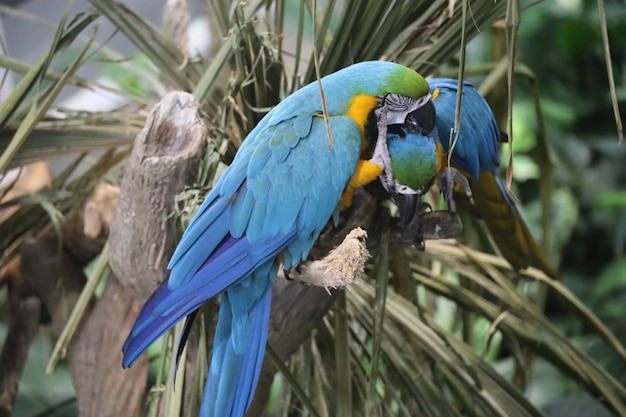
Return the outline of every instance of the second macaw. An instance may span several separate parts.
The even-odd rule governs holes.
[[[500,143],[504,136],[499,129],[492,111],[488,104],[471,83],[465,81],[463,86],[459,137],[452,151],[449,133],[453,130],[458,89],[458,81],[454,79],[435,78],[428,80],[437,114],[436,123],[445,159],[440,165],[447,165],[447,152],[452,152],[450,157],[452,165],[460,170],[468,178],[473,197],[473,204],[465,202],[461,194],[457,200],[463,208],[484,220],[491,236],[505,259],[516,269],[523,269],[529,266],[535,266],[552,278],[557,278],[557,273],[547,260],[529,231],[514,202],[507,192],[498,175],[500,160]]]
[[[437,155],[441,152],[441,145],[438,141],[437,129],[434,125],[423,128],[415,129],[416,124],[411,122],[411,114],[405,124],[390,126],[386,136],[392,174],[397,183],[395,193],[390,193],[399,209],[400,224],[408,224],[416,214],[417,205],[420,198],[431,186],[440,171],[440,159]],[[383,183],[385,189],[390,188]]]
[[[387,167],[370,161],[372,138],[368,138],[368,120],[382,120],[385,125],[403,124],[408,114],[432,106],[428,84],[419,74],[403,66],[387,62],[375,61],[355,64],[304,87],[287,98],[269,112],[249,134],[229,167],[208,195],[184,234],[169,264],[171,273],[145,304],[123,348],[123,366],[128,367],[159,337],[181,319],[191,315],[208,300],[222,294],[210,368],[205,387],[200,414],[204,417],[240,417],[249,407],[259,378],[267,337],[272,285],[279,268],[290,269],[303,261],[325,225],[339,206],[349,206],[352,190],[377,178]],[[386,160],[375,152],[371,161]],[[325,92],[325,103],[321,99],[320,88]]]
[[[435,124],[436,118],[436,111],[435,107],[424,106],[420,111],[409,114],[404,124],[400,124],[389,126],[386,137],[386,145],[388,149],[392,176],[395,183],[395,192],[389,193],[394,199],[399,208],[400,224],[408,224],[417,213],[419,199],[431,186],[438,179],[440,188],[445,200],[450,208],[454,189],[462,189],[468,200],[473,201],[471,190],[468,179],[454,167],[447,167],[444,161],[445,151],[439,139],[438,129]],[[384,189],[389,189],[389,185],[383,184]],[[381,177],[382,183],[385,177]]]

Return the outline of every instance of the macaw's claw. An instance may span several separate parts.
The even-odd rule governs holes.
[[[421,201],[417,204],[417,208],[416,212],[419,216],[420,215],[427,212],[431,212],[432,210],[432,208],[429,203]]]
[[[440,189],[449,210],[452,210],[453,195],[455,186],[458,185],[462,188],[470,202],[474,203],[471,189],[467,178],[455,168],[451,167],[445,167],[439,175],[439,183]]]
[[[416,232],[420,230],[420,225],[422,218],[423,214],[432,210],[431,206],[425,202],[420,201],[416,204],[416,208],[413,216],[410,221],[406,226],[410,230],[415,230]],[[416,233],[413,237],[412,242],[416,249],[423,251],[425,250],[425,245],[424,238],[421,233]]]
[[[301,275],[301,269],[300,265],[299,265],[294,268],[287,269],[283,269],[283,273],[286,280],[291,281],[295,280],[294,279],[291,274],[294,270],[297,273],[295,274]]]
[[[419,200],[416,210],[414,218],[412,223],[418,223],[422,220],[423,214],[432,211],[432,207],[427,203]],[[413,239],[413,243],[416,249],[420,251],[425,251],[425,239],[421,234],[417,234]],[[420,231],[421,226],[415,229]]]

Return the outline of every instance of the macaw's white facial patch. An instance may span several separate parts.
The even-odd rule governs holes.
[[[382,107],[387,107],[386,121],[386,125],[403,124],[405,121],[408,114],[424,106],[430,101],[431,97],[430,93],[416,100],[404,95],[394,94],[386,94],[381,101],[381,105],[375,112],[377,119],[380,119]]]

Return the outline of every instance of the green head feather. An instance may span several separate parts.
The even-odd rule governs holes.
[[[424,96],[428,94],[430,90],[428,83],[420,74],[411,69],[395,63],[396,68],[388,79],[388,87],[393,93],[400,94],[416,99]]]

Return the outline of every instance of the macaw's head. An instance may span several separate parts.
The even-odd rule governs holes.
[[[381,122],[381,116],[385,113],[385,126],[413,124],[421,130],[430,131],[435,127],[435,109],[431,99],[430,86],[422,76],[410,68],[395,63],[380,61],[371,61],[355,64],[341,71],[353,70],[353,76],[352,81],[358,85],[361,92],[350,100],[350,115],[355,114],[359,111],[364,119],[364,131],[368,149],[373,153],[378,137],[378,127]],[[366,96],[374,102],[368,106],[363,105],[366,101]]]
[[[436,164],[434,135],[436,118],[435,108],[431,99],[430,86],[422,76],[409,68],[395,63],[380,61],[369,61],[355,64],[322,79],[323,87],[333,99],[329,107],[332,115],[332,104],[345,103],[344,114],[354,120],[360,128],[364,138],[361,159],[369,159],[383,168],[383,174],[378,178],[386,191],[396,200],[401,212],[401,217],[411,219],[421,192],[432,179],[430,166]],[[389,134],[381,140],[380,133]],[[387,136],[391,146],[387,147]]]
[[[428,104],[431,99],[430,87],[424,78],[413,70],[402,65],[384,61],[367,61],[354,64],[321,79],[321,83],[326,99],[326,110],[330,115],[343,114],[354,120],[366,137],[368,144],[373,144],[377,137],[370,134],[375,133],[377,121],[379,121],[384,106],[386,116],[385,125],[403,124],[408,114]],[[319,95],[319,86],[315,82],[306,87],[315,95]]]
[[[385,168],[379,178],[383,187],[395,201],[399,208],[401,220],[409,222],[412,218],[421,195],[430,185],[436,174],[437,163],[436,146],[436,112],[431,97],[429,85],[421,75],[406,67],[396,64],[377,62],[371,64],[378,68],[376,80],[385,80],[380,90],[370,93],[379,96],[377,106],[369,112],[365,126],[366,152],[373,152],[372,160]],[[386,140],[381,141],[380,134],[383,127],[386,131]]]
[[[370,115],[369,123],[372,129],[376,128],[382,114],[385,114],[387,126],[396,125],[404,125],[409,118],[409,114],[414,114],[413,121],[419,124],[425,123],[421,128],[431,131],[434,126],[434,107],[431,99],[430,86],[422,76],[411,69],[398,64],[393,64],[384,75],[383,87],[379,88],[377,95],[380,99],[378,105]]]

